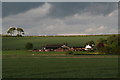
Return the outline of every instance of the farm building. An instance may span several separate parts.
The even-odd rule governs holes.
[[[86,49],[84,47],[78,46],[77,47],[73,47],[74,51],[84,51]]]
[[[60,52],[65,51],[86,51],[93,50],[93,47],[89,45],[84,46],[86,47],[80,46],[78,46],[70,47],[66,44],[48,44],[50,45],[43,46],[43,48],[35,51],[45,52],[44,51],[46,52],[49,51],[56,51]]]
[[[92,46],[88,45],[86,45],[85,48],[86,52],[88,50],[92,50],[94,48]]]
[[[63,50],[68,49],[70,48],[66,45],[68,44],[51,44],[53,45],[48,45],[44,46],[44,48],[43,49],[47,51],[50,51],[59,50],[57,51],[61,50],[59,51]]]

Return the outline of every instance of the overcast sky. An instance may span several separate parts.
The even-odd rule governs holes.
[[[0,34],[2,34],[2,3],[0,1]]]
[[[116,1],[115,3],[111,2],[101,2],[97,3],[93,2],[56,2],[43,3],[43,2],[20,2],[3,2],[2,5],[3,12],[2,10],[3,18],[3,34],[6,34],[6,32],[8,28],[13,26],[18,27],[22,27],[24,30],[26,35],[44,35],[63,34],[111,34],[118,33],[118,4]],[[1,17],[0,19],[1,21]]]

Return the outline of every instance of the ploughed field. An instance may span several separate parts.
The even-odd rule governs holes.
[[[3,45],[2,43],[2,49],[5,50],[9,50],[7,49],[12,50],[17,50],[15,49],[20,50],[21,50],[25,49],[25,45],[28,41],[29,42],[33,43],[34,49],[37,48],[37,49],[41,48],[46,45],[49,44],[59,44],[68,43],[68,46],[72,47],[73,46],[84,46],[86,42],[91,41],[91,40],[96,41],[101,38],[107,39],[106,38],[109,36],[102,36],[104,35],[100,36],[101,35],[97,36],[80,36],[66,37],[60,36],[62,37],[47,37],[49,36],[43,37],[3,37],[2,40]]]
[[[117,78],[118,70],[118,56],[116,55],[66,55],[66,52],[33,52],[22,50],[9,50],[7,51],[3,51],[3,61],[2,59],[3,65],[3,74],[2,72],[3,78]]]

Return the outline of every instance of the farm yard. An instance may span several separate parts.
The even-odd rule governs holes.
[[[67,51],[59,52],[52,51],[48,52],[37,52],[26,50],[25,49],[25,45],[28,41],[29,42],[33,43],[34,47],[34,48],[38,49],[41,48],[47,44],[68,43],[70,47],[71,46],[83,46],[86,42],[91,41],[91,40],[96,42],[98,39],[103,38],[105,39],[109,36],[77,36],[73,37],[3,37],[3,50],[2,54],[3,70],[3,78],[117,78],[118,72],[118,56],[116,55],[101,54],[97,52],[78,51],[74,51],[74,54],[77,54],[75,55],[67,55]]]

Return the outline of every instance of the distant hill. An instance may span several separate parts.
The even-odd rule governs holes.
[[[5,50],[12,50],[21,49],[25,49],[25,45],[28,41],[29,42],[33,43],[33,45],[35,49],[39,49],[46,45],[51,44],[60,44],[67,43],[69,47],[70,46],[84,46],[86,42],[90,41],[93,40],[91,41],[96,41],[101,38],[104,38],[105,39],[109,36],[111,35],[82,35],[84,36],[80,35],[75,36],[71,35],[73,36],[66,36],[68,37],[64,36],[53,36],[55,37],[51,36],[40,36],[36,37],[38,36],[33,36],[19,37],[3,37],[2,40],[2,49]]]

